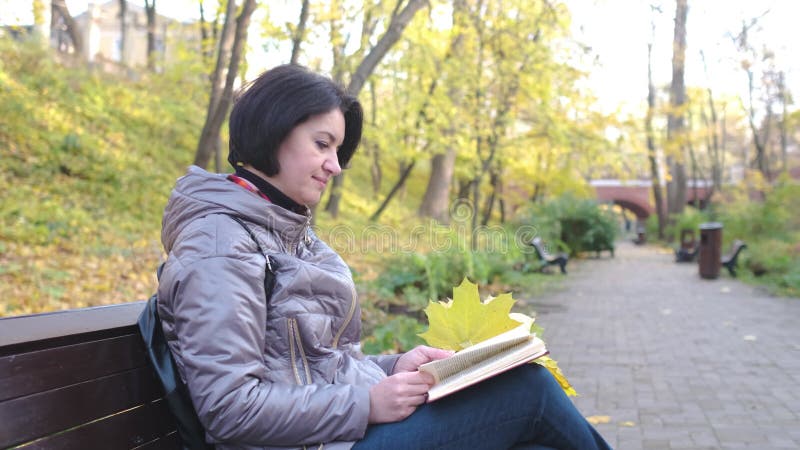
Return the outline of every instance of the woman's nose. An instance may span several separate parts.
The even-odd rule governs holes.
[[[328,157],[323,164],[323,169],[329,172],[335,176],[341,173],[342,170],[339,164],[338,160],[338,156],[334,154],[332,157]]]

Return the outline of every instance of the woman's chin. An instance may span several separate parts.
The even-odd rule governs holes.
[[[302,204],[306,205],[307,207],[312,208],[316,207],[320,202],[322,197],[322,193],[319,196],[306,199],[306,201],[301,203]]]

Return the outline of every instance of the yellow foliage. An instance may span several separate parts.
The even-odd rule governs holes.
[[[520,322],[510,319],[509,314],[514,301],[509,293],[496,297],[481,303],[477,286],[465,278],[460,285],[453,289],[453,299],[446,303],[442,302],[430,302],[425,311],[429,321],[429,330],[419,335],[430,345],[445,349],[457,351],[478,343],[519,326]]]

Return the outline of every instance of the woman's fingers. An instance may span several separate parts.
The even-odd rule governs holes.
[[[412,413],[420,405],[424,404],[427,400],[427,393],[430,387],[429,378],[424,374],[417,372],[404,372],[387,377],[370,389],[370,402],[371,406],[370,417],[370,423],[394,422],[403,419]]]

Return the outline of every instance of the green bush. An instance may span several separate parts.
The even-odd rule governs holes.
[[[554,200],[540,205],[532,205],[527,212],[522,215],[524,221],[536,227],[539,235],[547,243],[564,249],[573,255],[583,252],[609,250],[613,249],[617,231],[617,221],[612,213],[592,199],[579,199],[569,195],[565,195]]]
[[[390,352],[400,352],[407,351],[418,345],[423,343],[422,339],[417,335],[424,331],[424,326],[414,319],[410,317],[401,315],[397,315],[373,329],[362,341],[363,349],[366,354],[376,354]]]
[[[800,184],[794,183],[786,179],[781,179],[773,186],[767,186],[762,190],[763,200],[752,200],[746,185],[734,188],[730,194],[730,199],[720,205],[719,218],[723,225],[723,251],[727,250],[734,239],[742,239],[749,247],[741,254],[742,261],[747,270],[743,278],[767,286],[777,294],[795,296],[800,295],[800,213]]]
[[[742,254],[742,258],[745,266],[756,276],[761,276],[766,274],[779,275],[787,274],[793,266],[794,259],[792,253],[792,244],[782,241],[774,239],[762,239],[749,244]]]

